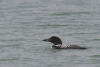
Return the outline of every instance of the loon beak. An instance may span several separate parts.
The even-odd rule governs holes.
[[[47,39],[43,39],[45,40],[41,40],[44,41],[49,42],[49,40]]]

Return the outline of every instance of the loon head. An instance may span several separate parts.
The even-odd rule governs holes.
[[[47,39],[45,39],[42,41],[50,42],[54,44],[55,45],[62,45],[62,42],[60,38],[56,36],[53,36]]]

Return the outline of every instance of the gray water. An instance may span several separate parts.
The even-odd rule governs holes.
[[[100,67],[100,0],[0,0],[0,67]],[[42,40],[49,37],[54,36],[59,36],[62,40],[64,45],[65,44],[76,44],[82,46],[88,47],[90,49],[84,50],[61,50],[53,49],[51,48],[52,44],[52,43],[43,42]]]

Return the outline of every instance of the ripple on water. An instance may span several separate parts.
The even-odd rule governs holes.
[[[17,58],[3,58],[5,59],[0,59],[0,62],[5,61],[9,61],[7,62],[12,61],[16,61],[20,59]]]
[[[46,25],[37,25],[39,26],[48,27],[52,26],[51,27],[57,26],[55,27],[60,26],[67,26],[69,25],[65,25],[55,24],[50,25],[52,24],[48,24]]]
[[[0,48],[10,47],[15,48],[19,47],[21,45],[17,44],[14,44],[10,45],[0,45]]]
[[[61,12],[57,13],[57,12],[50,15],[52,16],[63,16],[67,15],[65,16],[69,15],[67,16],[72,15],[77,15],[86,14],[90,14],[90,12]]]
[[[100,58],[100,55],[93,55],[89,57],[96,58]]]

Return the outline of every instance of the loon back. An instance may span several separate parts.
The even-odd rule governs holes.
[[[88,49],[85,47],[83,47],[75,45],[54,45],[51,47],[58,49]]]

